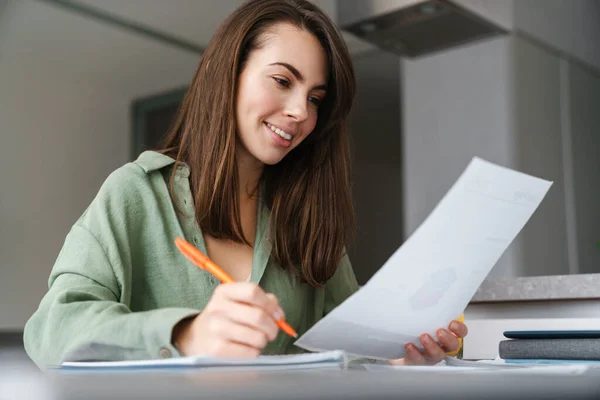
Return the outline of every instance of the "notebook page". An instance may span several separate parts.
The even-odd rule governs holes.
[[[197,356],[179,357],[167,359],[149,360],[119,361],[87,362],[63,362],[60,367],[64,369],[79,368],[87,369],[100,368],[158,368],[181,367],[255,367],[268,366],[275,367],[298,366],[319,366],[336,365],[345,366],[347,362],[346,354],[342,351],[329,351],[325,352],[291,355],[270,355],[260,356],[254,359],[236,359],[218,358],[203,356]]]

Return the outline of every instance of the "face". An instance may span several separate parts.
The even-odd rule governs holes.
[[[239,76],[236,108],[238,133],[238,155],[254,162],[271,165],[278,163],[288,153],[300,144],[313,130],[317,121],[319,106],[326,94],[327,74],[328,68],[326,55],[318,40],[313,35],[290,24],[280,23],[270,28],[266,35],[267,40],[263,47],[251,52],[244,69]]]

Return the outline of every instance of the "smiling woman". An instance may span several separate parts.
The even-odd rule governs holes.
[[[311,34],[291,24],[283,23],[271,27],[264,35],[265,47],[253,51],[239,77],[237,107],[238,132],[241,143],[248,155],[255,154],[257,163],[271,165],[277,164],[287,153],[299,145],[313,130],[317,122],[318,108],[326,94],[325,92],[328,72],[326,54],[316,38]]]
[[[50,276],[50,289],[25,327],[25,350],[40,367],[68,360],[125,360],[199,354],[221,357],[255,357],[260,354],[300,352],[290,337],[280,333],[275,322],[283,318],[301,335],[359,288],[344,247],[355,226],[350,186],[350,157],[345,121],[351,107],[355,90],[354,72],[348,51],[334,23],[311,2],[302,0],[250,0],[228,17],[210,42],[161,150],[145,152],[134,162],[121,167],[108,178],[95,199],[69,233]],[[465,324],[454,322],[451,329],[439,329],[437,341],[424,334],[425,353],[408,347],[410,358],[401,362],[434,363],[459,346],[457,337],[466,335]],[[175,238],[184,236],[236,281],[221,285],[209,274],[190,264],[174,245]]]
[[[206,241],[207,250],[215,260],[233,275],[247,276],[252,264],[251,246],[255,237],[255,213],[259,188],[271,218],[272,256],[280,266],[314,287],[322,286],[335,272],[346,242],[355,229],[349,177],[350,159],[345,120],[350,110],[355,91],[355,78],[349,53],[339,32],[331,20],[312,4],[300,2],[255,1],[244,4],[229,17],[217,31],[208,46],[170,135],[166,140],[164,153],[190,166],[190,181],[196,207],[195,213]],[[300,224],[289,224],[295,220]]]

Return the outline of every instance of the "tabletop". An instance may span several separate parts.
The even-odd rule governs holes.
[[[600,370],[593,370],[578,375],[556,374],[468,371],[458,372],[395,370],[370,371],[359,366],[344,370],[336,368],[274,371],[242,370],[235,371],[191,370],[106,373],[83,373],[41,372],[28,362],[27,364],[3,355],[0,359],[0,400],[21,399],[40,400],[103,399],[214,399],[338,399],[355,398],[380,399],[394,398],[421,399],[429,398],[460,399],[537,399],[562,398],[577,399],[598,398],[600,394]]]

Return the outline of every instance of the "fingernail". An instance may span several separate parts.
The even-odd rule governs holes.
[[[450,325],[450,329],[455,330],[455,331],[459,329],[459,326],[457,322],[452,322]]]
[[[282,314],[279,312],[277,311],[273,313],[273,318],[277,321],[281,319],[282,318]]]
[[[425,335],[424,337],[424,341],[428,343],[433,343],[433,339],[428,335]]]

